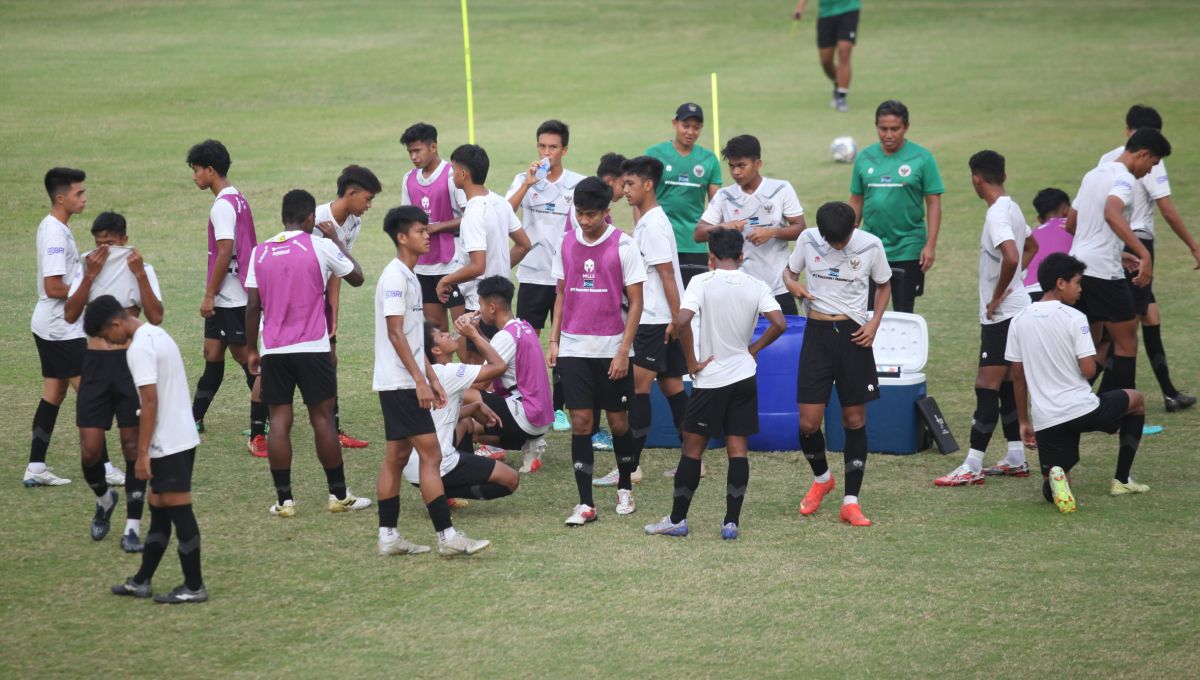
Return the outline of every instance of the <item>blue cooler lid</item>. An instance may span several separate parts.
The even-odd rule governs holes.
[[[926,320],[920,315],[890,311],[885,311],[873,344],[873,350],[876,363],[879,368],[900,366],[901,374],[921,373],[927,362],[929,345]]]

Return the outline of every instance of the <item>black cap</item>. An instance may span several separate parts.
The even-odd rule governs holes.
[[[679,105],[675,115],[675,120],[682,121],[693,118],[698,120],[703,124],[704,118],[703,109],[697,104],[690,102]]]

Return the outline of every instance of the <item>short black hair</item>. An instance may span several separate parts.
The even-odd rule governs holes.
[[[897,100],[886,100],[877,107],[874,120],[878,123],[879,118],[885,116],[895,116],[900,118],[906,127],[909,123],[909,112],[907,107],[901,102]]]
[[[373,172],[362,166],[352,164],[344,168],[337,181],[337,196],[341,198],[349,187],[356,187],[372,194],[382,193],[381,183]]]
[[[722,157],[727,160],[736,159],[744,159],[757,160],[761,159],[761,145],[758,139],[751,135],[739,135],[730,139],[721,151]]]
[[[623,166],[627,158],[617,152],[610,152],[603,155],[600,159],[596,173],[596,177],[615,177],[621,175],[623,171]]]
[[[420,207],[410,205],[392,208],[385,216],[383,222],[383,230],[391,239],[394,245],[398,245],[398,234],[407,234],[413,223],[420,223],[428,225],[428,216]]]
[[[1152,128],[1161,131],[1163,124],[1161,116],[1155,108],[1139,104],[1135,104],[1128,110],[1125,119],[1127,129],[1135,130],[1142,128]]]
[[[217,140],[209,139],[191,147],[187,155],[186,163],[190,166],[197,166],[201,168],[211,167],[222,177],[226,176],[231,165],[231,158],[225,146]]]
[[[508,277],[500,275],[495,275],[481,279],[477,287],[477,295],[481,301],[487,299],[503,303],[505,307],[510,308],[514,294],[514,285]]]
[[[1033,200],[1033,206],[1040,222],[1044,222],[1044,217],[1049,214],[1070,203],[1070,197],[1064,190],[1051,187],[1040,190]]]
[[[1006,176],[1004,156],[995,151],[989,150],[982,150],[973,155],[969,160],[969,167],[972,175],[977,176],[988,184],[1003,185]]]
[[[453,163],[457,163],[465,168],[474,184],[485,184],[491,163],[486,152],[481,146],[470,144],[459,145],[452,153],[450,159]]]
[[[434,322],[427,318],[423,322],[424,342],[424,350],[425,356],[431,364],[435,364],[436,360],[433,354],[434,336],[434,332],[439,329]]]
[[[612,201],[613,196],[611,188],[598,177],[592,176],[582,180],[575,186],[573,202],[577,211],[605,210]]]
[[[55,167],[48,170],[44,178],[44,186],[52,203],[57,195],[67,192],[72,184],[84,182],[87,174],[82,170],[62,167]]]
[[[1059,279],[1069,281],[1075,276],[1083,273],[1086,269],[1086,264],[1066,253],[1058,252],[1049,254],[1040,264],[1037,271],[1037,281],[1044,292],[1050,292],[1055,290]]]
[[[539,125],[536,132],[535,141],[543,134],[554,134],[559,136],[561,143],[564,148],[568,146],[569,142],[569,127],[561,121],[554,119],[546,121]]]
[[[824,203],[818,210],[816,216],[818,232],[827,243],[834,244],[847,243],[853,234],[855,219],[855,213],[852,207],[846,203],[838,201]]]
[[[656,190],[661,182],[664,170],[663,163],[656,158],[643,155],[625,161],[621,166],[621,174],[632,175],[644,180],[650,180]]]
[[[97,337],[103,328],[109,324],[113,319],[125,318],[128,313],[112,295],[102,295],[88,303],[83,314],[83,329],[88,337]]]
[[[281,217],[283,225],[294,225],[302,223],[311,215],[315,213],[316,204],[313,195],[302,189],[293,189],[285,194],[282,200]]]
[[[1152,128],[1139,128],[1128,139],[1125,147],[1125,151],[1134,152],[1144,150],[1149,151],[1152,156],[1162,159],[1171,155],[1171,145],[1159,130]]]
[[[742,255],[744,248],[744,238],[741,232],[733,229],[725,228],[716,228],[709,233],[709,251],[717,260],[736,260]]]
[[[421,142],[430,143],[436,143],[438,140],[438,133],[436,127],[427,123],[419,122],[408,127],[402,134],[400,138],[400,143],[406,146],[410,144]]]
[[[99,214],[92,223],[91,232],[94,235],[106,232],[111,233],[117,236],[125,236],[127,232],[127,228],[126,219],[120,214],[115,212],[107,211]]]

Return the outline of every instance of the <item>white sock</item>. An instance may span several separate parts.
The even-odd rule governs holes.
[[[106,511],[111,509],[115,505],[116,499],[116,493],[111,489],[110,489],[101,496],[97,498],[97,504]]]
[[[843,506],[847,505],[856,504],[858,503],[858,497],[851,495],[846,495],[843,499]]]
[[[29,473],[36,474],[40,474],[46,471],[46,466],[44,462],[34,463],[36,462],[28,463],[27,469]]]
[[[831,479],[831,474],[829,470],[825,471],[827,472],[821,474],[814,477],[814,481],[818,483],[826,483]]]
[[[379,538],[381,541],[388,540],[394,540],[397,534],[397,531],[395,527],[379,527]]]
[[[968,455],[962,465],[975,473],[981,473],[985,452],[977,450],[972,448],[973,449],[969,449]]]
[[[107,462],[103,465],[105,465],[105,474],[108,475],[114,472],[114,467],[111,462]]]
[[[443,531],[437,532],[438,540],[441,544],[453,539],[457,534],[457,533],[454,527],[450,527]]]
[[[141,520],[137,519],[127,519],[123,535],[133,531],[136,535],[140,535]]]
[[[1004,462],[1014,467],[1018,467],[1026,463],[1026,457],[1023,442],[1019,441],[1008,442],[1008,450]]]

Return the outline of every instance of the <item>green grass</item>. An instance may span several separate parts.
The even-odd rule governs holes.
[[[259,235],[272,234],[280,194],[299,185],[328,200],[339,168],[351,161],[373,167],[386,185],[356,250],[370,275],[365,290],[346,290],[339,351],[346,429],[374,441],[370,450],[346,453],[350,486],[371,497],[383,439],[377,402],[371,391],[371,286],[391,253],[379,222],[409,164],[397,138],[415,120],[436,123],[447,152],[466,138],[458,3],[146,2],[0,3],[0,226],[0,281],[13,293],[0,299],[0,427],[5,437],[0,506],[0,677],[173,674],[180,677],[595,676],[1184,676],[1196,672],[1200,594],[1194,413],[1166,416],[1144,358],[1138,366],[1152,421],[1167,431],[1145,441],[1135,474],[1155,488],[1145,497],[1112,499],[1104,495],[1116,454],[1113,439],[1089,435],[1075,479],[1081,511],[1062,517],[1042,502],[1033,480],[1003,480],[975,489],[934,489],[929,480],[959,463],[959,456],[872,457],[862,500],[876,527],[854,531],[837,523],[833,506],[806,520],[794,513],[810,475],[798,454],[755,455],[741,541],[719,541],[725,465],[714,451],[692,515],[695,534],[684,541],[644,538],[639,527],[669,509],[674,452],[650,451],[635,517],[617,519],[612,491],[598,492],[602,521],[577,532],[561,527],[574,499],[565,438],[555,434],[544,472],[527,479],[515,497],[457,512],[457,526],[496,545],[471,561],[374,557],[375,515],[330,516],[309,435],[298,429],[295,483],[302,514],[291,522],[274,521],[264,512],[273,499],[265,464],[244,452],[245,393],[232,367],[210,414],[195,478],[210,604],[171,610],[110,597],[106,588],[134,571],[137,559],[86,538],[92,498],[79,476],[69,397],[48,460],[77,482],[63,489],[24,490],[18,484],[40,383],[27,321],[33,305],[33,232],[47,205],[39,180],[50,165],[87,169],[90,207],[73,225],[82,244],[95,214],[113,208],[129,217],[132,241],[158,270],[166,298],[166,328],[182,346],[193,382],[200,371],[204,221],[212,196],[195,190],[183,161],[188,145],[210,136],[223,140],[234,156],[231,178],[257,210]],[[1027,211],[1037,189],[1056,185],[1073,194],[1083,173],[1122,139],[1123,111],[1139,100],[1160,108],[1177,153],[1170,160],[1177,207],[1194,224],[1200,215],[1197,111],[1200,8],[1188,0],[922,1],[866,3],[848,116],[832,114],[813,48],[811,19],[791,35],[788,3],[660,2],[552,3],[507,0],[472,4],[477,137],[493,157],[492,187],[501,191],[533,155],[533,129],[544,118],[561,117],[574,128],[568,166],[590,172],[603,151],[634,154],[668,136],[671,113],[685,99],[709,105],[708,73],[721,73],[721,136],[750,132],[763,139],[766,173],[790,179],[808,210],[847,194],[848,168],[827,161],[828,140],[846,133],[871,143],[873,104],[896,96],[913,110],[912,138],[936,152],[947,184],[942,239],[926,297],[917,305],[931,325],[929,388],[964,444],[973,406],[977,249],[983,206],[970,189],[965,160],[979,148],[996,148],[1009,158],[1010,191]],[[1156,281],[1175,381],[1190,390],[1200,369],[1189,339],[1200,333],[1191,260],[1163,224]],[[431,531],[414,490],[403,491],[400,531],[427,542]],[[160,568],[157,588],[173,587],[179,571],[173,549]]]

